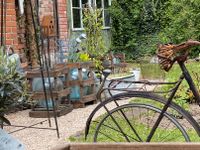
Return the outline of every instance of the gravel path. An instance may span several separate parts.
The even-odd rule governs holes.
[[[71,136],[76,134],[84,130],[86,121],[89,115],[96,106],[98,103],[97,104],[87,106],[87,107],[83,108],[75,109],[71,112],[70,113],[60,117],[58,117],[58,122],[59,128],[60,138],[57,138],[57,135],[55,130],[46,130],[30,129],[26,129],[13,133],[11,135],[18,139],[24,144],[26,150],[48,150],[56,147],[65,143],[66,145],[69,140],[67,139]],[[7,116],[13,125],[22,125],[29,126],[45,120],[45,118],[33,118],[29,117],[29,111],[31,110],[26,110],[10,114]],[[7,127],[3,128],[8,132],[11,132],[21,128]],[[48,122],[49,121],[47,121],[42,124],[37,125],[34,127],[49,127]],[[100,109],[95,117],[97,117],[106,112],[104,109]],[[115,104],[111,102],[108,106],[109,110],[110,109],[114,108]],[[123,101],[119,101],[120,105],[127,103],[128,103],[128,99]],[[54,121],[52,118],[52,125],[55,129]],[[150,90],[154,87],[148,87],[148,90]]]
[[[98,104],[93,104],[95,105],[90,105],[84,108],[75,109],[70,113],[64,116],[59,117],[58,120],[60,137],[58,140],[57,136],[56,131],[49,130],[45,130],[27,129],[12,133],[12,137],[13,136],[20,140],[25,146],[27,150],[48,150],[65,143],[69,142],[68,139],[71,135],[75,135],[76,133],[81,131],[84,130],[86,121],[88,117],[91,112],[95,107]],[[10,120],[13,125],[24,125],[29,126],[31,125],[39,122],[45,120],[43,117],[43,119],[37,118],[29,118],[28,114],[30,110],[24,110],[26,111],[22,111],[8,115],[8,119]],[[4,129],[9,132],[20,128],[9,127],[5,127]],[[95,117],[97,117],[102,114],[105,113],[105,109],[101,109]],[[35,126],[38,127],[48,127],[48,122]],[[109,105],[109,108],[113,108],[115,106],[113,103]],[[120,104],[128,103],[126,99],[125,101],[121,101]],[[54,124],[53,118],[52,120],[52,124]]]

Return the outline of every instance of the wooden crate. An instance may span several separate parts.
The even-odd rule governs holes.
[[[69,144],[56,147],[52,150],[200,150],[200,143],[132,143],[128,144],[124,143],[110,144],[100,143],[102,144]]]
[[[61,99],[62,97],[66,97],[70,93],[70,89],[69,88],[65,88],[61,90],[56,90],[52,91],[52,95],[54,100],[55,106],[55,113],[58,117],[66,114],[72,111],[73,107],[72,104],[68,103],[69,104],[61,104]],[[40,108],[33,106],[31,112],[30,110],[29,115],[30,117],[41,118],[47,118],[48,116],[47,108]],[[67,73],[67,68],[64,66],[56,66],[48,72],[50,77],[58,78],[58,77]],[[31,70],[27,71],[26,75],[27,79],[29,79],[31,85],[32,83],[33,78],[40,78],[42,77],[40,69],[33,69],[35,70]],[[45,95],[43,91],[33,91],[30,85],[30,91],[31,99],[34,100],[43,100],[45,99]],[[49,113],[50,117],[52,117],[54,116],[54,112],[52,109],[54,108],[49,108]],[[47,91],[47,98],[50,99],[51,97],[51,95],[49,91]],[[44,77],[48,77],[48,74],[45,70],[44,73]]]
[[[91,103],[96,103],[96,85],[94,75],[92,71],[93,71],[94,65],[92,62],[84,62],[82,63],[68,63],[66,64],[66,68],[68,68],[68,70],[72,70],[70,69],[77,68],[78,70],[78,76],[77,80],[72,80],[70,75],[71,74],[67,72],[66,75],[65,73],[67,79],[65,83],[66,88],[67,87],[78,86],[80,89],[80,99],[77,101],[75,101],[71,100],[73,105],[74,105],[74,108],[78,108],[85,107],[86,103],[93,102]],[[90,76],[88,79],[83,79],[82,74],[82,70],[83,68],[87,69]],[[84,95],[84,87],[87,86],[91,87],[91,94],[87,95]]]

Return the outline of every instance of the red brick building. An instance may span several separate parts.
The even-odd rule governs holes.
[[[5,45],[10,45],[16,50],[18,50],[20,47],[19,48],[18,35],[16,14],[16,9],[15,0],[7,0],[6,7],[6,21],[3,21],[4,25],[3,27],[4,33],[7,33],[5,34],[4,35],[4,41]],[[1,21],[2,19],[0,14],[0,21],[1,28],[2,30],[2,26]],[[0,13],[1,11],[2,5],[1,0],[0,5]],[[2,38],[0,41],[1,44],[2,40]],[[1,37],[1,33],[0,31],[0,35]],[[5,4],[4,5],[5,7]]]
[[[60,39],[73,38],[77,37],[81,33],[83,32],[82,9],[82,5],[86,3],[92,4],[94,3],[97,8],[101,8],[103,11],[102,15],[104,20],[103,22],[104,28],[103,32],[107,47],[109,47],[110,43],[111,36],[110,31],[110,18],[108,14],[108,8],[111,4],[111,0],[72,0],[57,0],[58,21],[57,24],[59,28],[58,32],[59,36]],[[26,48],[25,25],[20,21],[24,21],[20,19],[24,17],[22,17],[19,12],[19,1],[22,1],[20,0],[2,0],[7,2],[6,3],[6,40],[5,42],[6,46],[12,46],[16,52],[22,54],[26,49]],[[53,10],[55,13],[55,7],[53,7],[53,1],[55,0],[32,0],[32,2],[34,2],[38,1],[39,9],[39,13],[40,21],[42,21],[43,16],[49,15],[53,15]],[[0,15],[1,13],[1,2],[0,0]],[[0,19],[0,26],[1,24],[1,17]],[[69,38],[69,34],[70,32],[70,36]]]
[[[20,23],[20,19],[18,18],[22,17],[19,12],[19,0],[6,0],[6,3],[4,3],[3,7],[6,8],[6,13],[3,14],[7,16],[3,18],[5,19],[6,17],[6,22],[4,19],[3,33],[4,39],[3,41],[6,46],[12,46],[17,53],[23,53],[26,46],[25,45],[25,30],[24,25]],[[58,15],[59,35],[60,38],[66,38],[68,33],[67,13],[67,0],[57,0],[58,4],[57,3]],[[53,0],[39,0],[39,12],[40,20],[42,20],[43,16],[48,15],[53,15]],[[1,11],[2,5],[0,0],[0,2],[0,26],[1,24]],[[3,40],[0,40],[0,45],[2,41]],[[1,30],[0,32],[0,37],[1,35]]]

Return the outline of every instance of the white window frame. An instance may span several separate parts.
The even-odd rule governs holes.
[[[73,10],[74,8],[77,9],[77,8],[82,10],[83,9],[82,6],[82,0],[78,0],[80,5],[79,7],[74,7],[73,6],[72,2],[73,0],[70,1],[71,7],[71,22],[72,30],[75,31],[84,30],[83,25],[83,21],[82,19],[83,15],[82,11],[80,11],[81,23],[80,21],[81,27],[79,28],[74,28],[74,21]],[[102,29],[110,29],[110,27],[106,26],[105,27],[104,13],[105,9],[104,8],[104,0],[101,0],[102,7],[101,5],[102,9],[103,24],[104,28]],[[95,7],[96,5],[96,0],[88,0],[89,5],[91,6],[91,1],[94,1]],[[108,0],[109,4],[110,7],[111,5],[111,0]]]

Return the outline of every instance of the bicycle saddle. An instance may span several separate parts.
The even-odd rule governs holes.
[[[170,44],[172,43],[166,44],[159,44],[158,47],[157,55],[162,69],[166,70],[164,71],[169,71],[173,65],[175,61],[181,62],[179,61],[185,61],[187,59],[188,53],[190,48],[197,45],[200,45],[200,43],[199,41],[189,40],[180,44]]]

